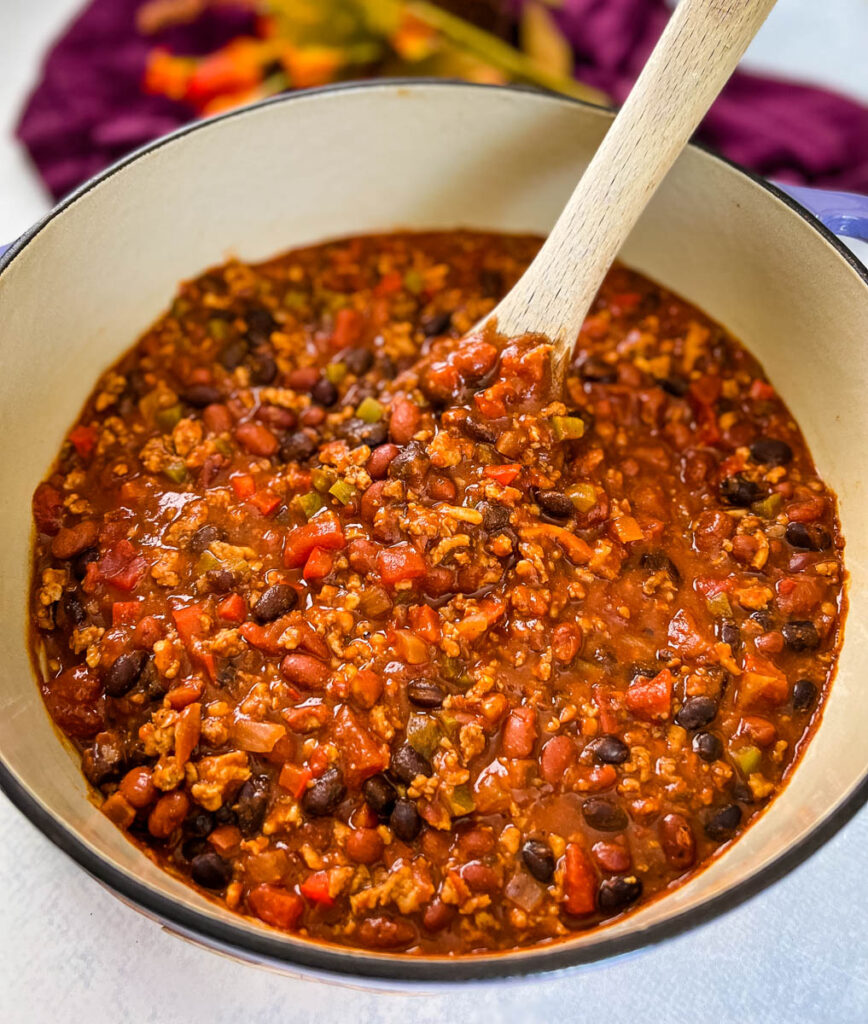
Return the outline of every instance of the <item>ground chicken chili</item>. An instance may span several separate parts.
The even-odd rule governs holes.
[[[819,479],[798,427],[750,354],[699,311],[632,271],[613,269],[584,327],[562,401],[547,398],[547,347],[541,339],[459,338],[513,285],[538,248],[538,239],[457,232],[352,239],[300,250],[255,267],[232,261],[183,286],[171,310],[103,377],[33,501],[36,526],[33,611],[46,703],[57,724],[80,746],[84,773],[104,797],[103,811],[165,866],[240,912],[304,936],[374,949],[458,954],[543,943],[604,922],[673,886],[743,831],[780,789],[806,740],[833,671],[842,615],[842,547],[834,498]]]

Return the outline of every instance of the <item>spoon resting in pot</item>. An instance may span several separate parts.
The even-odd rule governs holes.
[[[518,282],[486,318],[505,337],[541,333],[553,343],[552,376],[555,387],[560,384],[580,330],[605,275],[646,205],[733,71],[776,0],[681,0],[629,95],[538,254]]]

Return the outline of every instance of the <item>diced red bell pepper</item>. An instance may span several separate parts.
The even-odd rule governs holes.
[[[92,427],[79,424],[69,434],[68,439],[80,456],[85,459],[89,458],[95,449],[97,438],[96,430]]]
[[[480,414],[487,419],[497,419],[506,415],[506,406],[503,397],[495,393],[493,389],[491,388],[478,393],[474,397],[474,402]]]
[[[59,531],[63,517],[63,498],[59,491],[47,483],[42,483],[37,487],[32,500],[32,509],[37,528],[40,532],[54,537]]]
[[[284,888],[262,882],[248,893],[247,902],[254,914],[267,924],[284,929],[291,929],[296,926],[304,910],[304,902],[301,896]]]
[[[286,761],[281,770],[278,780],[279,785],[285,789],[296,799],[300,799],[307,787],[308,782],[312,779],[313,775],[309,767],[296,765]]]
[[[285,622],[278,620],[265,626],[248,621],[241,624],[239,631],[243,638],[252,646],[268,654],[275,655],[281,652],[278,641],[286,627]]]
[[[730,577],[722,579],[700,577],[695,579],[694,584],[695,589],[706,598],[711,598],[723,593],[731,593],[734,580]]]
[[[316,581],[324,579],[332,570],[334,559],[333,552],[318,546],[312,550],[305,563],[302,573],[304,579],[308,581]]]
[[[576,916],[584,916],[593,913],[596,908],[597,877],[589,858],[581,846],[576,843],[569,843],[565,851],[564,884],[564,903],[567,913]]]
[[[382,582],[392,586],[402,581],[420,578],[426,575],[427,566],[423,557],[410,544],[402,543],[380,551],[377,557],[377,569]]]
[[[775,389],[768,383],[759,379],[755,379],[752,383],[749,392],[749,397],[754,400],[772,400],[775,396]]]
[[[217,612],[220,618],[230,622],[241,623],[245,620],[246,614],[246,604],[244,599],[240,594],[234,593],[229,595],[220,602],[217,607]]]
[[[230,484],[236,496],[240,500],[248,500],[254,495],[256,488],[254,478],[248,474],[236,474],[230,478]]]
[[[268,489],[257,491],[248,499],[248,503],[252,505],[264,516],[268,517],[278,508],[281,503],[281,498]]]
[[[631,683],[626,692],[625,699],[626,706],[635,715],[646,720],[664,719],[669,716],[673,681],[672,673],[668,669],[664,669],[650,680],[640,676]]]
[[[369,777],[381,771],[388,765],[389,757],[388,748],[378,743],[349,708],[344,704],[335,716],[334,733],[336,745],[341,752],[345,780],[350,788],[358,788]]]
[[[189,646],[194,637],[201,636],[205,629],[202,620],[204,609],[200,603],[172,608],[172,616],[179,634],[185,646]]]
[[[374,289],[374,295],[380,297],[389,295],[394,293],[400,291],[403,286],[403,277],[401,273],[397,271],[392,271],[383,276]]]
[[[494,465],[485,467],[483,474],[486,478],[494,480],[503,486],[509,486],[519,475],[522,467],[518,464],[505,464],[503,465]]]
[[[96,571],[97,578],[122,590],[129,591],[133,590],[145,572],[147,564],[145,560],[130,541],[122,538],[109,548],[96,565]]]
[[[316,871],[309,876],[299,887],[302,894],[310,901],[326,907],[332,907],[335,901],[330,892],[329,883],[329,875],[327,871]]]
[[[142,607],[142,602],[136,601],[129,602],[114,602],[112,605],[112,626],[114,627],[136,623],[139,619]]]
[[[283,555],[284,563],[287,568],[298,568],[304,565],[312,552],[317,547],[329,550],[339,550],[346,546],[346,539],[340,522],[334,514],[326,512],[318,515],[305,525],[297,527],[287,535]]]
[[[747,650],[744,655],[743,662],[744,671],[738,681],[737,704],[741,707],[753,708],[758,706],[775,707],[785,702],[789,696],[789,685],[786,675],[769,660]]]
[[[190,705],[199,700],[204,690],[204,681],[201,679],[192,679],[184,683],[171,689],[166,696],[166,700],[174,710],[180,710]]]
[[[363,323],[361,312],[349,307],[345,307],[337,311],[331,342],[332,346],[339,351],[352,346],[359,340]]]

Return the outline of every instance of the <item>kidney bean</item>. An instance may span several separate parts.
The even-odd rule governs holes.
[[[460,871],[461,876],[472,892],[485,892],[491,894],[499,891],[501,887],[498,877],[492,868],[475,859],[465,864]]]
[[[155,838],[166,839],[180,826],[189,811],[190,801],[186,794],[181,790],[174,790],[161,796],[148,817],[148,830]]]
[[[261,406],[256,413],[256,418],[274,430],[283,432],[289,430],[294,427],[297,421],[297,417],[291,410],[275,405],[266,404]]]
[[[430,473],[426,482],[426,488],[428,496],[433,500],[450,502],[455,499],[457,491],[454,483],[447,477],[441,474],[435,473]]]
[[[351,830],[347,836],[345,848],[348,856],[359,864],[372,864],[379,860],[382,855],[384,846],[383,840],[375,828],[360,828]]]
[[[618,844],[598,841],[591,848],[592,855],[602,870],[611,873],[622,873],[630,869],[631,863],[630,851]]]
[[[662,819],[659,828],[661,847],[668,862],[675,870],[684,871],[693,865],[695,858],[695,841],[692,828],[686,817],[678,813],[669,813]]]
[[[378,511],[385,506],[388,500],[383,493],[387,483],[384,479],[371,484],[363,493],[360,504],[360,515],[363,522],[372,524]]]
[[[228,433],[232,429],[234,421],[226,405],[218,403],[206,406],[203,412],[203,421],[208,432],[212,434],[217,434]]]
[[[219,359],[223,367],[231,372],[241,366],[248,354],[249,348],[247,342],[239,338],[231,340],[225,345],[220,354]]]
[[[121,781],[119,788],[121,793],[131,806],[138,810],[144,809],[152,804],[157,797],[158,791],[154,785],[151,770],[143,765],[129,770]]]
[[[532,754],[537,735],[537,715],[534,709],[527,707],[518,707],[511,711],[504,725],[501,739],[502,751],[505,757],[514,758],[528,757]]]
[[[298,653],[293,653],[285,656],[281,664],[281,671],[287,679],[304,689],[314,691],[321,690],[327,682],[331,674],[330,668],[314,656]]]
[[[341,773],[336,767],[330,767],[321,775],[305,793],[301,801],[303,810],[308,814],[314,816],[325,816],[331,814],[341,802],[345,794],[346,790]]]
[[[452,920],[455,914],[455,908],[445,903],[436,897],[426,908],[423,913],[422,922],[424,928],[430,932],[437,932],[443,930]]]
[[[551,647],[553,657],[563,664],[568,665],[576,658],[581,648],[583,637],[581,627],[577,624],[570,622],[564,622],[557,625],[552,634]]]
[[[51,552],[54,557],[63,560],[67,560],[87,549],[93,547],[99,537],[99,526],[95,520],[83,520],[74,526],[60,528],[51,543]]]
[[[565,735],[557,735],[548,740],[543,747],[540,757],[540,773],[545,781],[553,785],[562,781],[564,774],[569,767],[575,763],[577,754],[575,745],[572,739]]]
[[[394,919],[384,916],[364,919],[359,926],[358,936],[361,946],[379,949],[389,949],[407,946],[415,937],[415,929],[408,919]]]
[[[414,403],[405,398],[399,397],[392,402],[391,407],[389,425],[389,430],[392,441],[399,446],[408,444],[412,439],[414,434],[418,431],[421,418],[421,411]]]
[[[366,470],[373,480],[378,481],[384,479],[388,473],[389,467],[394,458],[399,454],[399,448],[394,444],[389,443],[380,445],[371,454],[366,464]]]
[[[252,608],[252,615],[260,623],[272,622],[291,611],[296,605],[298,601],[298,593],[292,585],[280,583],[270,586],[263,592]]]
[[[275,454],[280,446],[278,439],[269,428],[262,424],[254,421],[249,420],[238,425],[235,430],[235,436],[239,443],[251,454],[263,457],[268,457]]]

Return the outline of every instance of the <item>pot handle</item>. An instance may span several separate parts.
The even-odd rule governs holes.
[[[862,240],[868,242],[868,196],[845,192],[831,191],[778,183],[778,187],[792,197],[814,215],[834,234]]]

